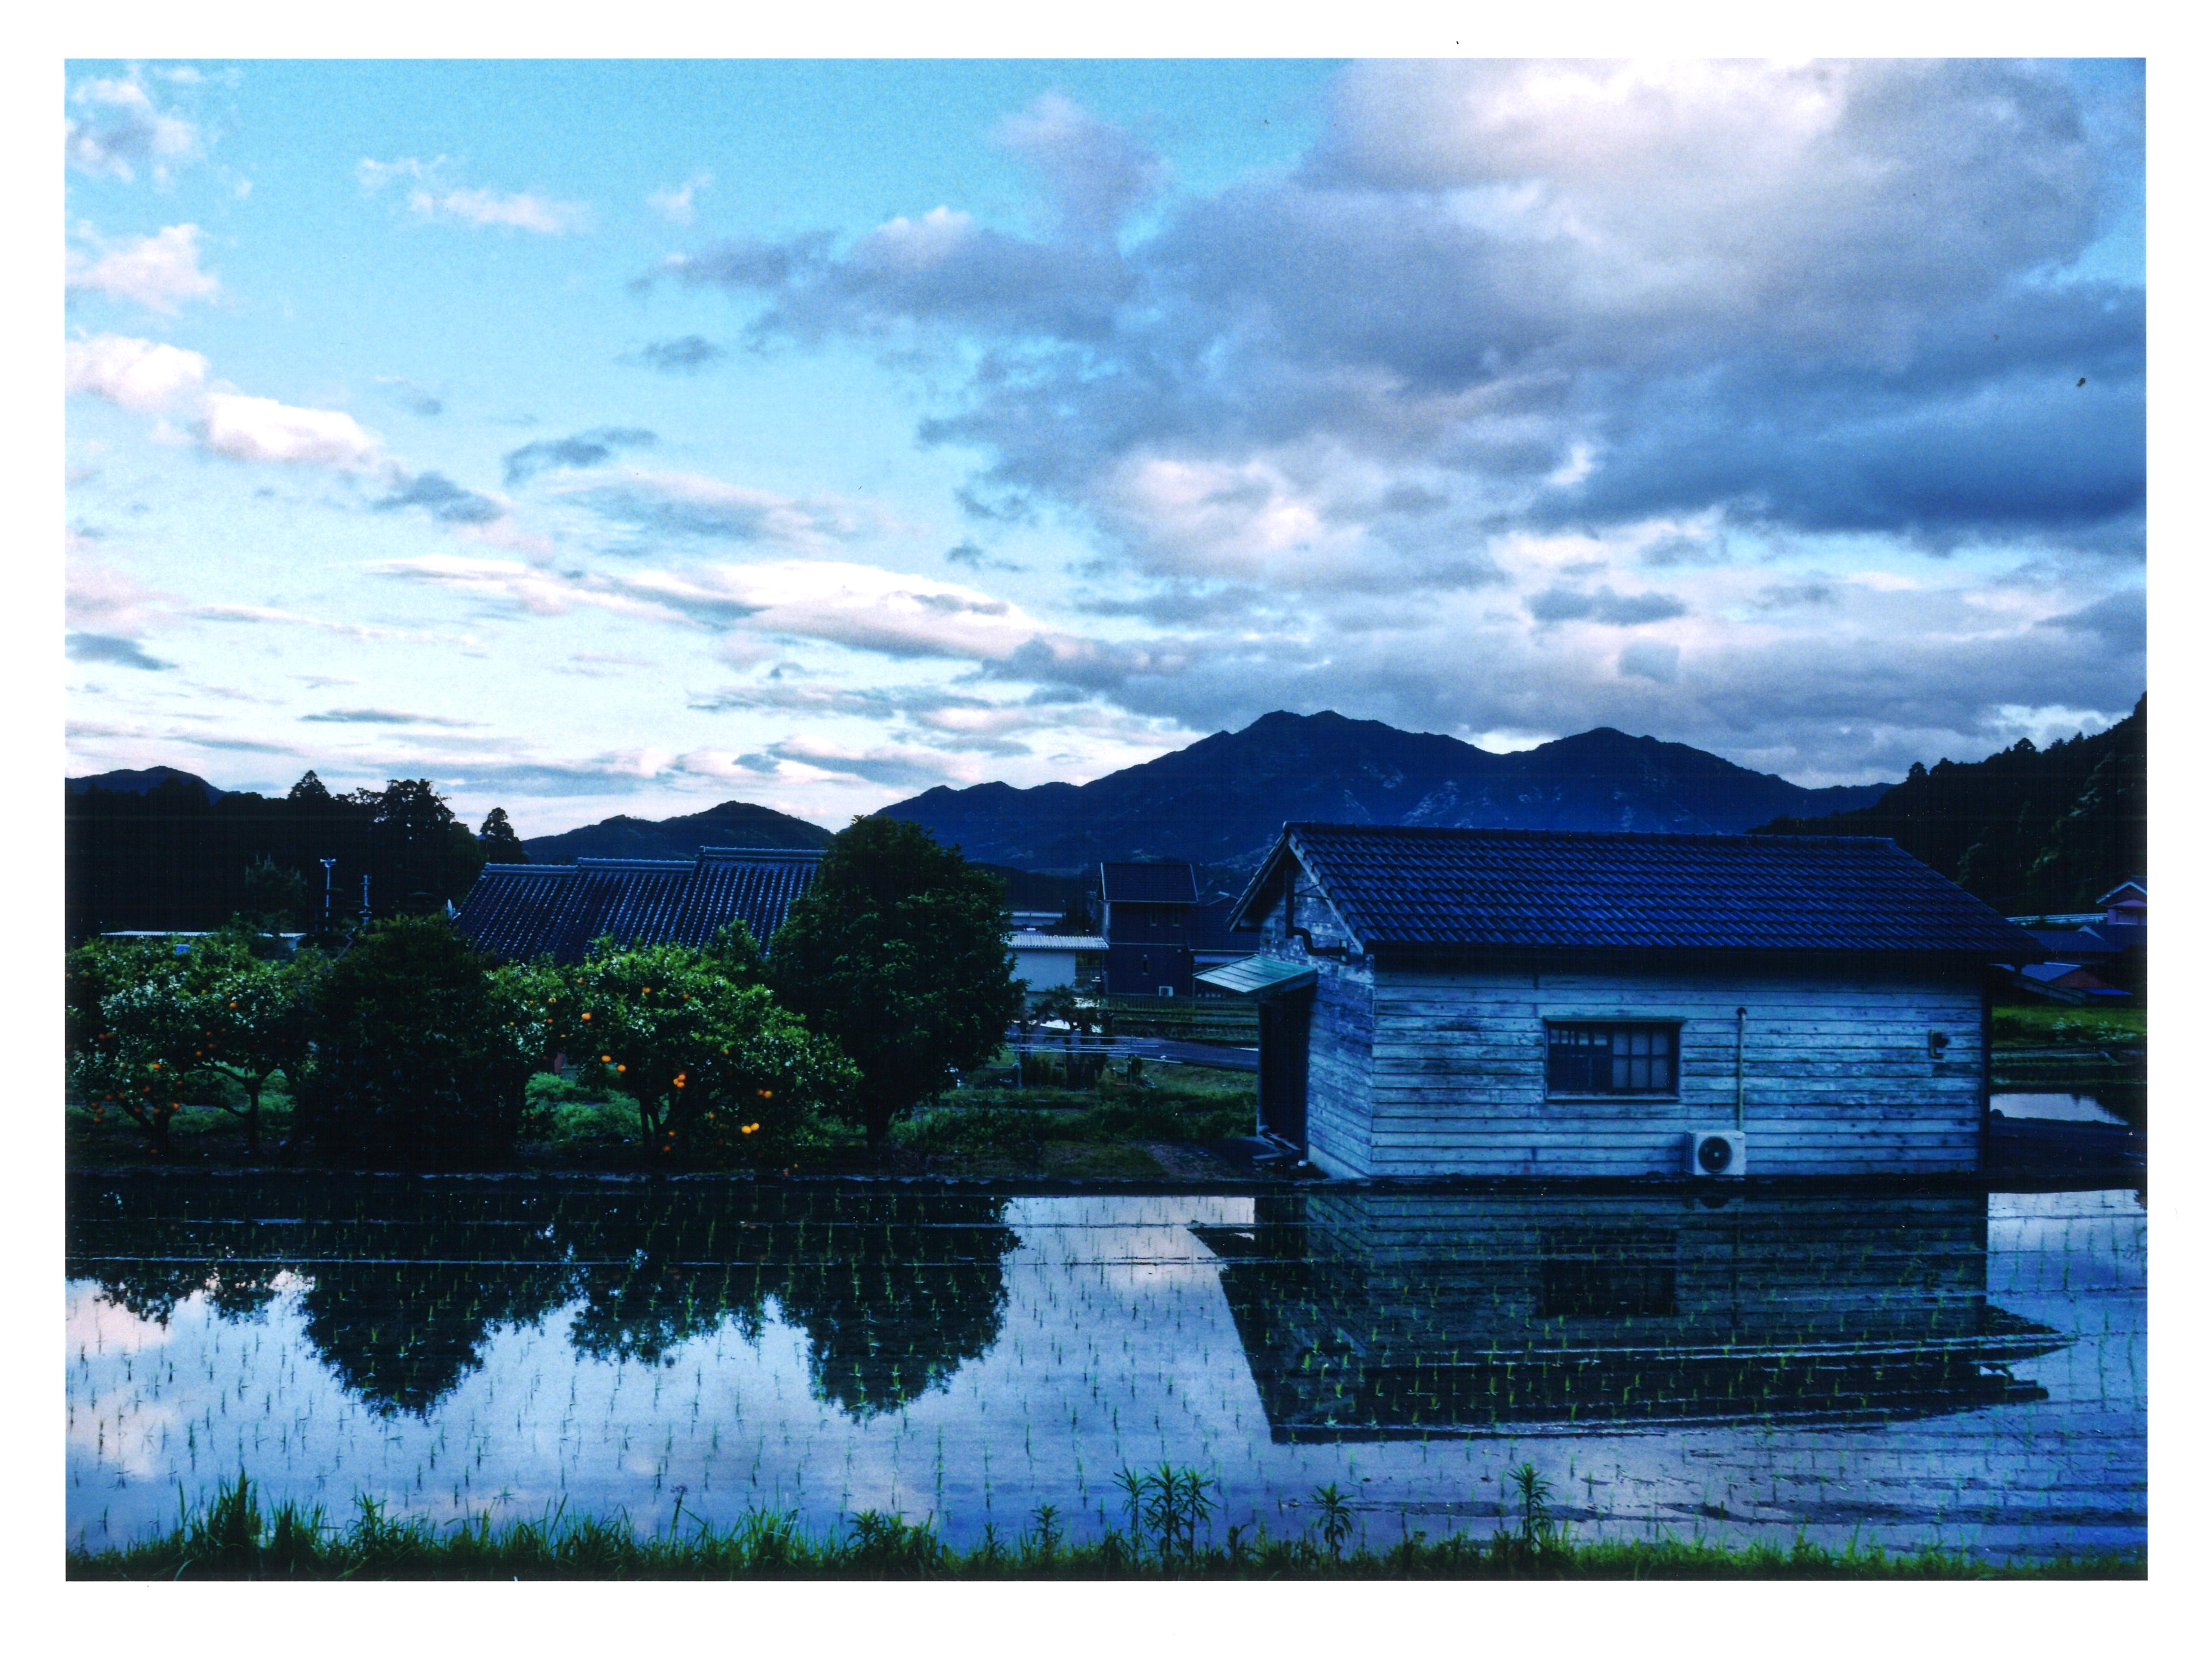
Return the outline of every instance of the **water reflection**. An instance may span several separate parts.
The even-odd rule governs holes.
[[[1404,1530],[1486,1532],[1510,1513],[1506,1471],[1533,1460],[1579,1533],[1713,1530],[1917,1546],[1935,1538],[1996,1555],[2140,1544],[2146,1535],[2146,1221],[2142,1195],[2124,1191],[1909,1196],[1747,1193],[1717,1209],[1676,1191],[1630,1195],[1313,1192],[1296,1196],[980,1196],[690,1183],[314,1182],[184,1175],[73,1184],[68,1241],[68,1532],[94,1545],[127,1540],[241,1470],[277,1497],[349,1515],[357,1495],[430,1520],[626,1512],[642,1525],[703,1517],[727,1526],[754,1507],[795,1509],[817,1532],[870,1507],[932,1520],[955,1542],[1016,1533],[1048,1502],[1077,1536],[1096,1537],[1121,1518],[1115,1472],[1173,1461],[1219,1476],[1216,1526],[1304,1531],[1316,1486],[1339,1485],[1376,1546]]]
[[[179,1301],[200,1293],[226,1318],[251,1317],[283,1293],[295,1294],[312,1348],[349,1392],[377,1412],[427,1415],[482,1363],[489,1338],[580,1302],[568,1327],[569,1343],[585,1357],[657,1364],[727,1323],[756,1338],[769,1309],[805,1333],[815,1395],[859,1416],[896,1409],[988,1349],[999,1335],[1006,1297],[1001,1261],[1015,1244],[997,1199],[709,1186],[467,1187],[386,1180],[327,1186],[311,1180],[176,1181],[134,1177],[74,1188],[69,1212],[69,1270],[137,1318],[166,1323]]]
[[[1987,1297],[1988,1205],[1983,1195],[1689,1194],[1677,1192],[1632,1196],[1312,1193],[1260,1198],[1251,1229],[1201,1228],[1197,1234],[1227,1261],[1224,1285],[1275,1437],[1422,1437],[1544,1422],[1590,1424],[1782,1419],[1896,1419],[2044,1398],[2042,1388],[2013,1378],[2009,1367],[2060,1348],[2072,1337],[1992,1305]]]

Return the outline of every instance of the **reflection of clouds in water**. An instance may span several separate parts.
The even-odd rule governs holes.
[[[1252,1226],[1250,1198],[1018,1198],[1004,1212],[1019,1245],[1003,1261],[1003,1321],[994,1342],[916,1394],[863,1417],[815,1396],[810,1337],[770,1297],[756,1334],[727,1320],[673,1345],[661,1363],[578,1355],[568,1339],[580,1303],[489,1333],[481,1359],[426,1416],[377,1416],[346,1391],[310,1347],[299,1299],[288,1292],[252,1325],[225,1321],[201,1295],[179,1302],[170,1325],[143,1324],[78,1283],[70,1288],[70,1530],[113,1541],[170,1521],[179,1482],[191,1497],[244,1467],[273,1499],[293,1496],[347,1518],[356,1491],[427,1516],[539,1517],[563,1499],[571,1515],[625,1512],[644,1530],[667,1525],[681,1485],[685,1517],[729,1524],[751,1508],[793,1509],[817,1532],[871,1507],[932,1520],[955,1541],[971,1542],[988,1520],[1010,1536],[1047,1500],[1079,1538],[1121,1522],[1115,1470],[1168,1461],[1199,1465],[1221,1480],[1217,1528],[1243,1522],[1296,1535],[1315,1485],[1345,1486],[1377,1544],[1407,1528],[1486,1532],[1498,1522],[1506,1468],[1533,1460],[1586,1535],[1701,1528],[1788,1538],[1802,1521],[1816,1540],[1978,1542],[1989,1547],[2142,1541],[2142,1214],[2127,1193],[1990,1199],[1991,1290],[2012,1289],[2006,1307],[2080,1336],[2076,1344],[2019,1372],[2052,1388],[2053,1400],[1890,1424],[1820,1428],[1783,1424],[1589,1429],[1539,1425],[1486,1436],[1278,1443],[1229,1307],[1218,1260],[1186,1225]],[[891,1338],[922,1361],[928,1338],[899,1330]],[[2081,1520],[2052,1523],[2062,1502]]]
[[[85,1283],[69,1285],[65,1308],[65,1339],[69,1355],[73,1360],[80,1351],[96,1354],[111,1352],[134,1353],[158,1349],[169,1344],[170,1327],[159,1321],[142,1318],[102,1298],[94,1284]]]

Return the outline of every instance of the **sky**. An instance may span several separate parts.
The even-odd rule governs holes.
[[[1809,786],[1899,778],[1911,764],[2106,726],[2145,689],[2144,81],[2139,62],[1299,62],[70,63],[64,70],[69,772],[170,764],[228,787],[280,792],[311,768],[336,789],[427,775],[472,823],[497,804],[526,836],[742,799],[832,825],[937,784],[1091,779],[1279,709],[1329,710],[1512,750],[1601,725],[1686,743]]]

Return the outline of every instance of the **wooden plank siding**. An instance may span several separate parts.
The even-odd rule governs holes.
[[[1310,1036],[1307,1109],[1308,1161],[1330,1176],[1363,1176],[1373,1170],[1373,1124],[1369,1110],[1374,1091],[1374,975],[1371,968],[1317,958]]]
[[[1374,975],[1367,1177],[1457,1174],[1622,1176],[1680,1173],[1684,1133],[1734,1123],[1736,1007],[1745,1006],[1744,1120],[1751,1170],[1781,1176],[1972,1170],[1980,1163],[1984,1036],[1979,979],[1931,974],[1881,981],[1820,975],[1742,976],[1697,973],[1385,969]],[[1547,1020],[1680,1021],[1680,1090],[1667,1097],[1549,1097],[1546,1090]],[[1941,1060],[1929,1057],[1930,1031],[1951,1036]]]
[[[1261,913],[1262,952],[1310,964],[1316,971],[1308,1090],[1309,1160],[1338,1177],[1515,1176],[1618,1177],[1680,1175],[1685,1133],[1735,1124],[1736,1007],[1746,1007],[1743,1116],[1750,1172],[1796,1177],[1973,1171],[1981,1164],[1985,1105],[1986,1017],[1981,976],[1967,968],[1869,972],[1808,958],[1796,969],[1751,971],[1540,967],[1449,969],[1376,963],[1302,870],[1296,868]],[[1549,1096],[1547,1089],[1547,1021],[1679,1021],[1679,1090],[1668,1096]],[[1942,1058],[1930,1057],[1930,1032],[1950,1036]]]

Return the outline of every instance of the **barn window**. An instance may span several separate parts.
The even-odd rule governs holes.
[[[1673,1095],[1678,1085],[1679,1026],[1673,1023],[1547,1023],[1547,1090],[1557,1095],[1583,1093]]]

